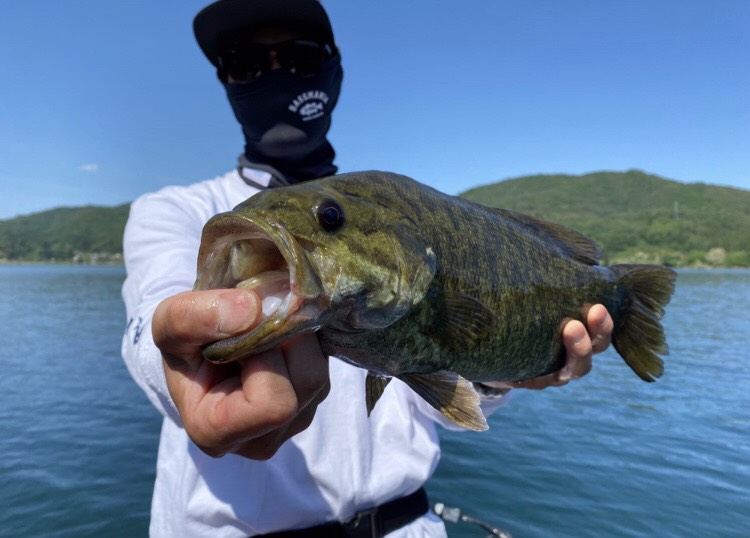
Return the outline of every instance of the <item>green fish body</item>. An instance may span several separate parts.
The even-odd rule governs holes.
[[[258,193],[229,212],[214,217],[204,227],[195,289],[244,287],[255,290],[263,299],[264,317],[260,325],[246,334],[210,344],[203,355],[213,362],[227,362],[273,347],[297,332],[317,331],[323,352],[368,369],[367,406],[371,410],[391,377],[400,378],[446,416],[470,429],[487,429],[472,382],[525,380],[559,370],[566,362],[560,328],[569,319],[584,320],[590,305],[603,303],[614,320],[613,345],[641,380],[652,381],[664,372],[660,355],[668,352],[660,319],[674,287],[675,273],[666,267],[645,265],[598,266],[599,247],[587,237],[562,226],[513,211],[491,208],[439,192],[404,176],[382,172],[363,172],[340,175]]]

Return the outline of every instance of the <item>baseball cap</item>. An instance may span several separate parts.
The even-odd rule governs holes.
[[[220,0],[203,8],[196,16],[193,22],[193,28],[196,39],[203,53],[214,66],[219,67],[219,54],[227,41],[241,33],[265,27],[282,27],[302,31],[310,38],[325,44],[330,44],[335,51],[335,45],[332,28],[327,14],[318,0]]]

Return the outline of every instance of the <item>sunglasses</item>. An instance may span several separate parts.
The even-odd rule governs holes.
[[[226,51],[221,57],[222,70],[225,76],[229,75],[234,80],[240,82],[249,82],[259,78],[262,74],[272,70],[274,66],[274,60],[283,69],[299,76],[310,76],[320,72],[326,59],[334,55],[330,46],[307,40],[291,40],[282,43],[270,45],[254,43],[247,43],[236,45]]]

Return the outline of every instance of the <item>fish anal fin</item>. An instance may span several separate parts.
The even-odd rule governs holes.
[[[369,417],[374,407],[391,379],[390,377],[383,377],[368,371],[365,384],[366,394],[366,399],[367,415]]]
[[[576,260],[589,265],[598,265],[601,254],[601,250],[598,244],[590,238],[568,227],[533,216],[505,209],[491,208],[491,210],[503,217],[523,225],[542,240],[552,240],[562,247],[565,252]]]
[[[456,373],[440,371],[433,373],[426,374],[408,373],[397,376],[426,401],[445,416],[460,426],[476,431],[484,431],[489,428],[480,407],[480,398],[472,383]]]

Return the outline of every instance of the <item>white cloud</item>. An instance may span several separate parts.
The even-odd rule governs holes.
[[[79,170],[90,173],[97,172],[99,169],[99,164],[97,163],[87,163],[87,164],[80,165]]]

